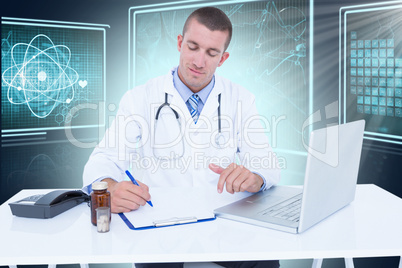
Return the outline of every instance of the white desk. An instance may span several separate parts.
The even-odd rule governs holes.
[[[90,212],[87,204],[82,204],[52,219],[43,220],[21,218],[12,216],[8,203],[33,194],[48,192],[50,190],[24,190],[0,206],[1,227],[0,232],[0,265],[31,264],[108,263],[179,262],[195,262],[280,259],[304,259],[341,258],[382,256],[402,256],[402,199],[397,197],[374,185],[358,185],[355,202],[302,234],[290,234],[223,219],[208,222],[140,231],[131,231],[117,215],[113,215],[110,233],[98,233],[96,229],[90,222]]]

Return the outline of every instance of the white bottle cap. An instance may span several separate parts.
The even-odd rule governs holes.
[[[104,181],[99,181],[101,182],[96,182],[92,184],[92,190],[103,190],[107,189],[108,185],[108,183]]]

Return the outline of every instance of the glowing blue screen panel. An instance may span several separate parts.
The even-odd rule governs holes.
[[[345,97],[344,114],[346,122],[362,119],[366,119],[366,133],[382,140],[402,141],[402,25],[400,21],[400,15],[402,11],[402,6],[387,6],[382,7],[359,9],[345,12],[345,61],[346,65],[344,77],[345,86],[344,99]]]
[[[101,124],[98,110],[85,108],[91,103],[100,104],[105,100],[104,62],[105,58],[105,32],[103,28],[92,27],[70,26],[59,24],[55,25],[51,24],[34,22],[13,22],[3,21],[1,32],[2,65],[1,102],[1,123],[2,133],[35,130],[63,129],[67,124],[77,128],[97,126]]]
[[[156,76],[166,74],[174,67],[178,65],[179,59],[179,53],[177,49],[177,36],[182,33],[184,22],[190,13],[201,6],[216,6],[225,12],[231,20],[233,25],[233,35],[231,43],[228,49],[230,56],[224,64],[217,69],[217,73],[250,90],[256,97],[258,110],[269,123],[271,144],[274,148],[294,151],[305,150],[302,146],[301,128],[310,112],[309,66],[308,62],[309,48],[308,25],[309,11],[309,1],[298,1],[286,0],[284,1],[234,1],[206,2],[198,3],[194,2],[165,6],[134,7],[130,10],[129,31],[130,35],[129,52],[130,56],[129,69],[129,87],[139,85]]]

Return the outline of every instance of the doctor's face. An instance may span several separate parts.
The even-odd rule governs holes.
[[[218,31],[211,31],[205,26],[199,23],[196,19],[192,19],[184,35],[178,35],[178,49],[180,53],[180,60],[178,72],[179,76],[183,83],[195,93],[199,91],[209,84],[215,72],[216,68],[222,65],[225,60],[229,57],[229,53],[224,51],[225,43],[228,37],[228,32]]]

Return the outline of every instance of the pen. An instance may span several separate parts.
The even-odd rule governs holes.
[[[135,185],[140,187],[140,186],[133,176],[132,175],[127,169],[125,172],[132,182],[134,185],[135,183]],[[151,201],[146,201],[152,208],[153,206],[153,205]]]

